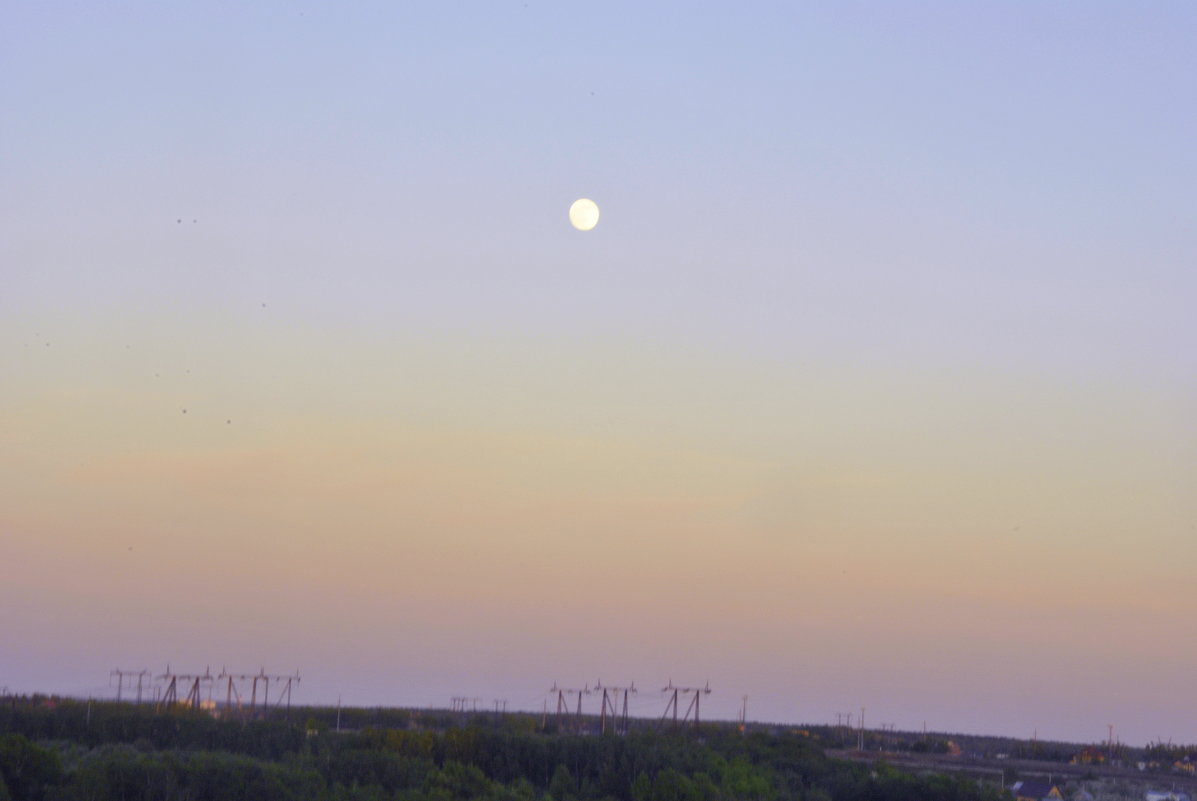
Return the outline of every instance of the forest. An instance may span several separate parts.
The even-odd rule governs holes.
[[[879,763],[869,766],[826,758],[818,739],[800,730],[743,731],[729,724],[705,724],[701,730],[634,730],[626,735],[561,732],[532,715],[428,715],[399,710],[346,710],[338,730],[332,710],[300,709],[268,719],[222,720],[204,712],[178,709],[156,714],[153,707],[31,697],[0,705],[0,801],[218,801],[229,800],[414,801],[1001,801],[1010,797],[994,786],[940,775],[913,776]]]

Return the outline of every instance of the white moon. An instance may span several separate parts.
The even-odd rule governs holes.
[[[597,204],[588,198],[577,199],[569,208],[569,219],[574,228],[581,231],[589,231],[597,225],[600,214]]]

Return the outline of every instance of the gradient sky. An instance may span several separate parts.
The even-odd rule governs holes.
[[[664,683],[712,684],[706,713],[732,718],[747,694],[751,718],[822,723],[865,705],[868,723],[1097,742],[1113,722],[1124,741],[1197,741],[1197,312],[1197,6],[1188,2],[566,3],[6,3],[0,13],[0,554],[0,687],[105,696],[112,668],[302,672],[296,701],[445,706],[458,694],[539,710],[552,683],[637,682],[641,715],[660,715]],[[565,212],[582,195],[603,209],[594,232],[573,231]]]

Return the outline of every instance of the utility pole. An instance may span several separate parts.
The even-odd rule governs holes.
[[[861,709],[859,721],[858,746],[858,751],[863,751],[864,737],[865,713],[866,709],[863,705],[860,709]]]
[[[746,711],[748,699],[747,694],[742,697],[742,705],[739,720],[739,724],[741,732],[744,732],[746,728]]]

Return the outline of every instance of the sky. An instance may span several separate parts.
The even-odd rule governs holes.
[[[300,673],[295,702],[447,707],[455,695],[540,711],[552,686],[637,683],[636,714],[663,714],[662,686],[711,686],[702,714],[774,721],[824,723],[865,706],[867,724],[1101,742],[1113,722],[1123,742],[1196,742],[1197,595],[1197,6],[1186,2],[566,3],[562,2],[130,3],[7,3],[0,11],[0,402],[0,688],[112,697],[111,669]],[[578,197],[593,198],[603,213],[594,231],[573,230],[566,211]]]

